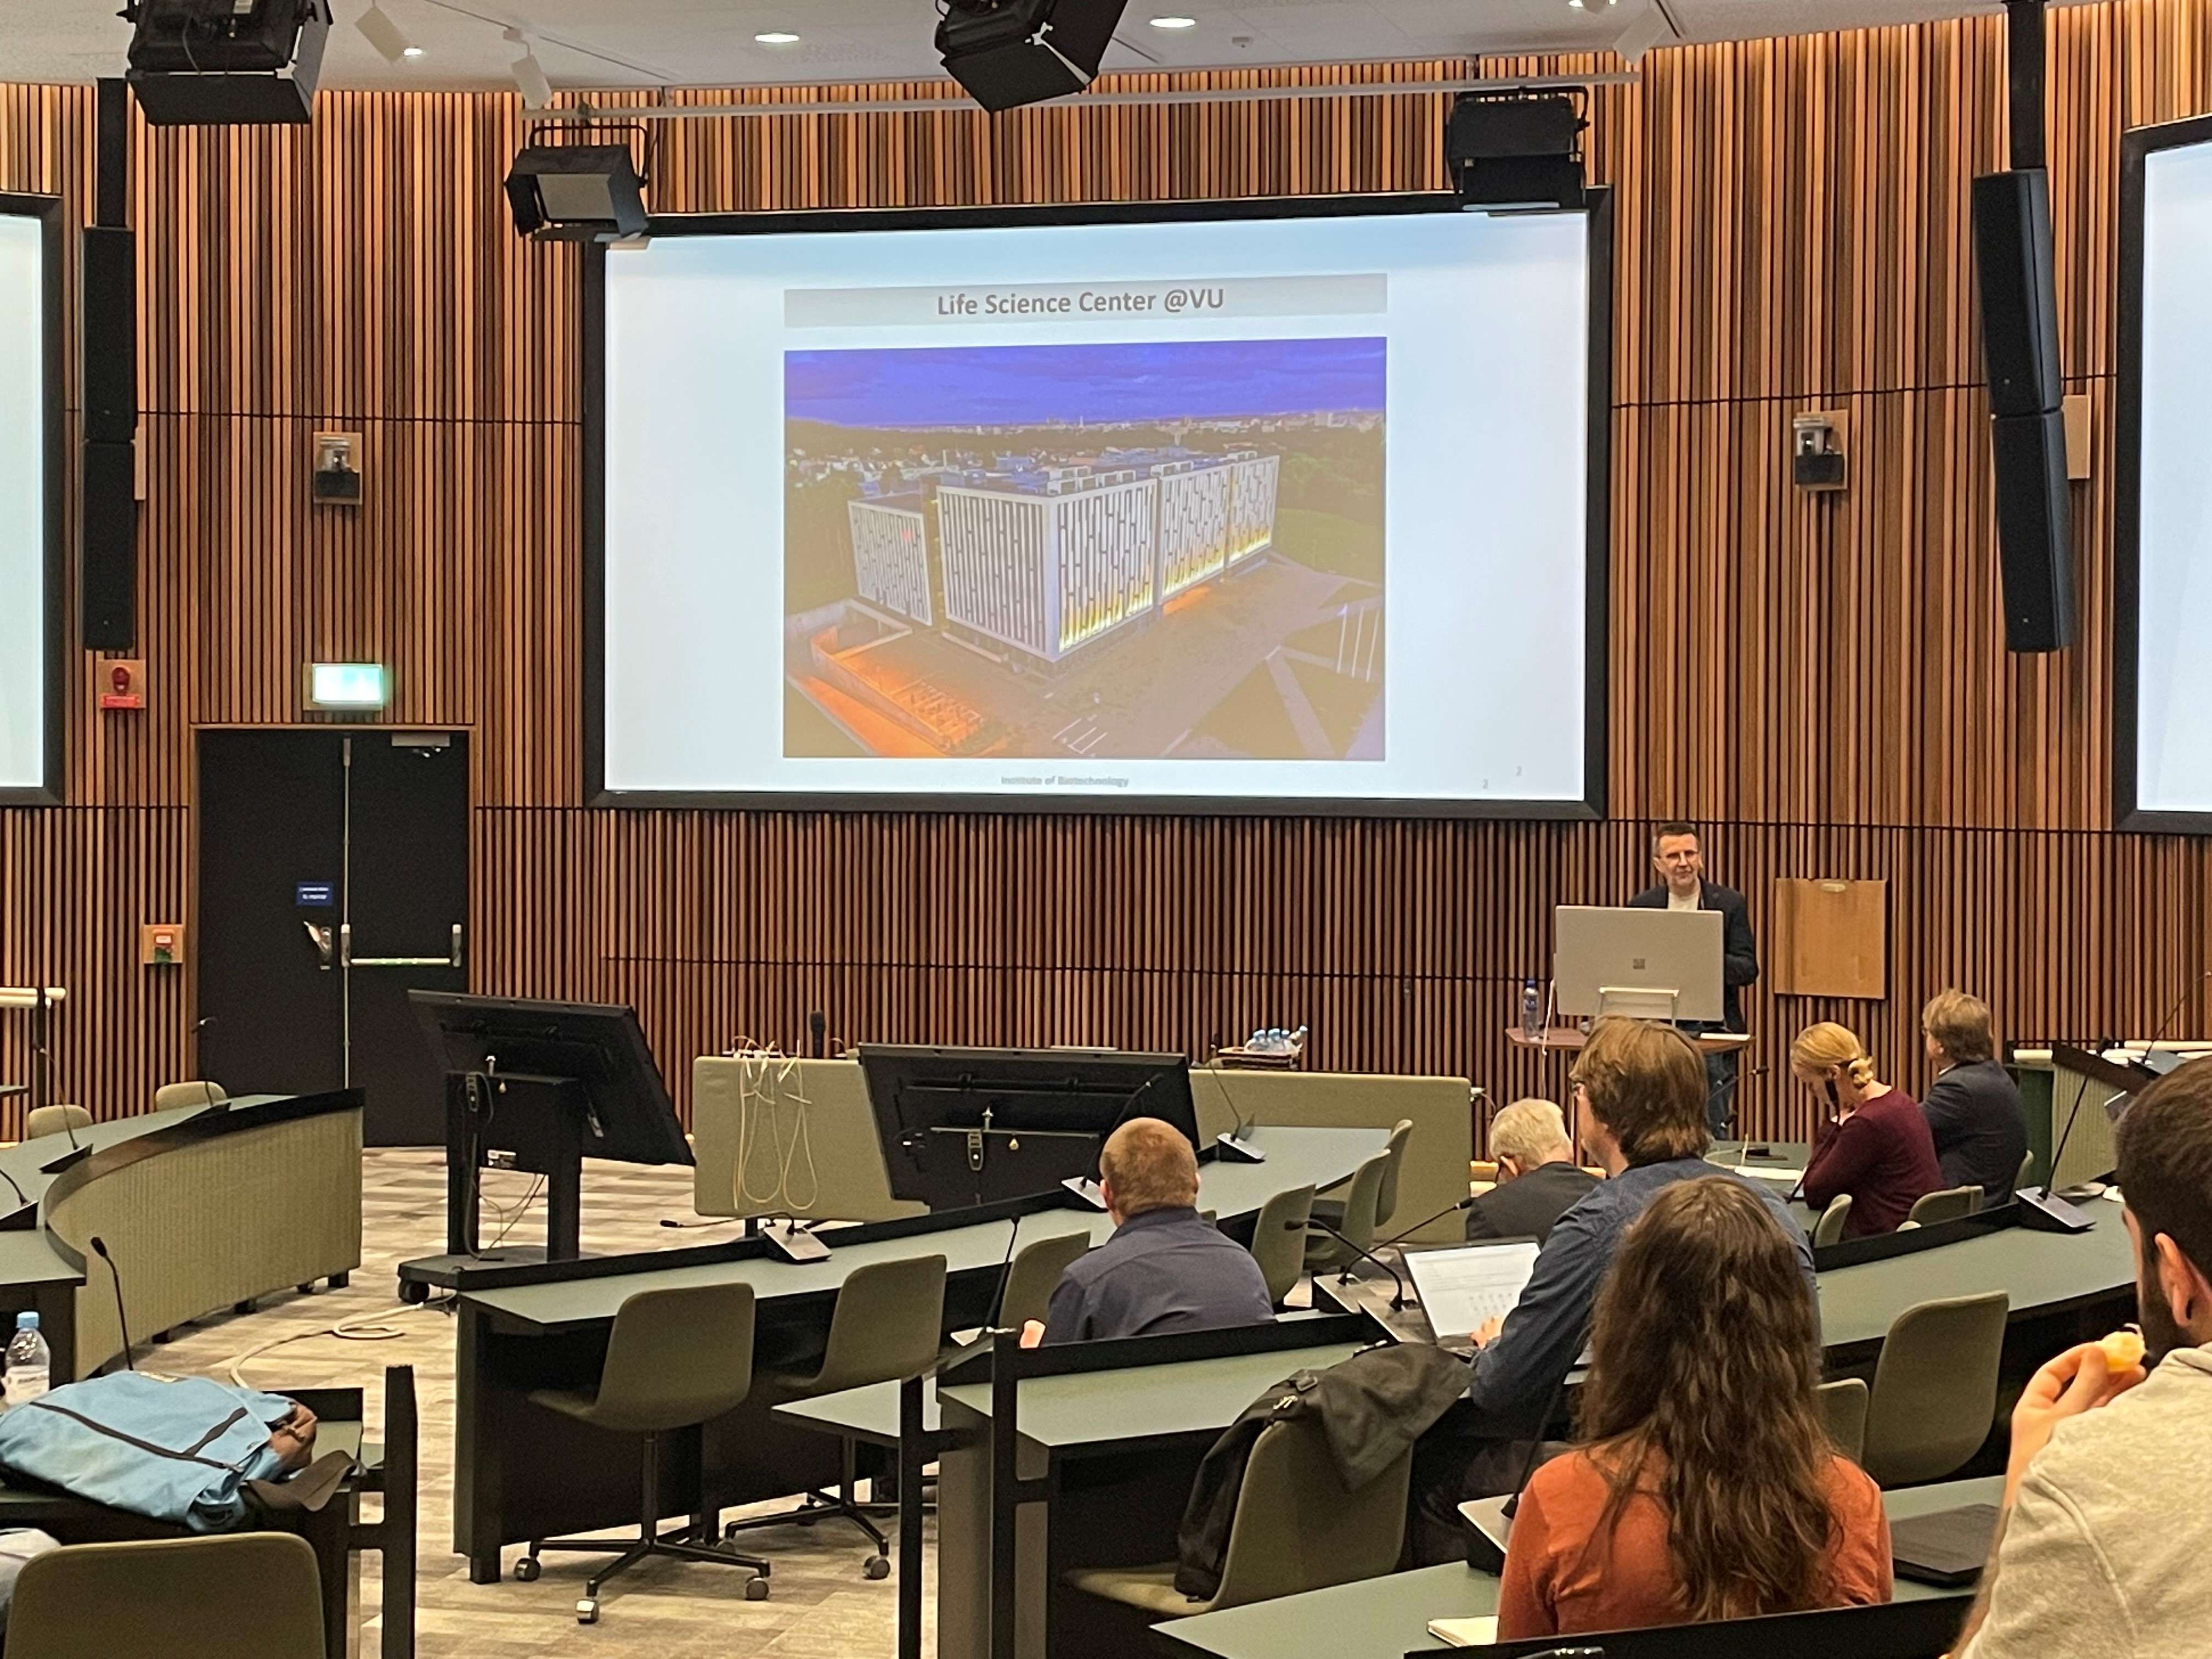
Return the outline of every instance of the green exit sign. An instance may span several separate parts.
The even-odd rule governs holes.
[[[380,663],[315,662],[307,665],[306,702],[307,708],[325,710],[374,711],[384,709],[390,702],[390,677],[388,669]]]

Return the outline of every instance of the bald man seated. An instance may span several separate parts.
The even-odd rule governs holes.
[[[1253,1255],[1197,1213],[1198,1168],[1192,1146],[1176,1128],[1158,1119],[1139,1118],[1122,1123],[1108,1139],[1100,1155],[1100,1187],[1115,1231],[1108,1242],[1087,1253],[1067,1269],[1052,1295],[1042,1325],[1029,1321],[1022,1337],[1024,1346],[1109,1340],[1268,1322],[1273,1316],[1263,1275]]]

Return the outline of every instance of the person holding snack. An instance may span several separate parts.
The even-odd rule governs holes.
[[[2142,1092],[2118,1125],[2118,1166],[2124,1224],[2136,1247],[2141,1335],[2125,1331],[2062,1352],[2033,1377],[2013,1414],[2011,1451],[1995,1555],[1956,1659],[2122,1659],[2204,1652],[2212,1638],[2212,1607],[2204,1557],[2212,1542],[2212,1061],[2183,1066]]]

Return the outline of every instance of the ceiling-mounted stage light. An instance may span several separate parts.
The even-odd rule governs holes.
[[[1586,204],[1586,183],[1579,136],[1584,125],[1574,96],[1564,91],[1516,91],[1462,94],[1455,100],[1448,121],[1445,137],[1448,170],[1455,190],[1463,203],[1479,207],[1579,209]]]
[[[1127,0],[946,0],[934,43],[946,71],[986,109],[997,112],[1080,92],[1096,77],[1106,47],[1120,21]]]
[[[398,64],[406,58],[421,56],[421,49],[414,46],[380,5],[374,1],[356,21],[356,27],[362,34],[387,63]]]
[[[535,55],[533,44],[519,29],[509,27],[504,31],[504,38],[509,44],[521,46],[521,52],[510,64],[510,75],[521,94],[526,109],[541,109],[549,106],[552,94],[552,88],[548,76]]]
[[[308,121],[331,16],[325,0],[230,0],[218,6],[204,0],[129,0],[120,15],[134,27],[126,76],[149,125],[302,124]]]
[[[580,143],[527,145],[520,152],[504,183],[519,233],[542,240],[612,241],[642,235],[649,220],[642,198],[645,183],[627,143]],[[599,137],[609,129],[573,129],[584,138]]]

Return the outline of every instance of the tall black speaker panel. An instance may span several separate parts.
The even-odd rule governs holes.
[[[2047,175],[2039,169],[1983,175],[1972,183],[1972,213],[1986,369],[1993,414],[2004,418],[2059,409],[2063,396],[2060,375]]]
[[[2070,497],[2067,473],[2047,173],[2037,167],[1980,176],[1972,184],[1973,226],[1984,356],[1991,409],[1997,528],[2008,648],[2015,652],[2046,652],[2069,647],[2075,640]]]
[[[1992,424],[1997,526],[2008,649],[2014,652],[2050,652],[2072,645],[2076,637],[2072,562],[2071,507],[2063,416],[2056,411],[1994,418]]]
[[[82,355],[84,438],[100,443],[128,443],[137,428],[135,234],[125,228],[90,227],[82,232],[81,291]]]
[[[137,510],[133,445],[89,441],[82,445],[80,568],[81,641],[84,649],[115,652],[129,651],[135,642]]]

